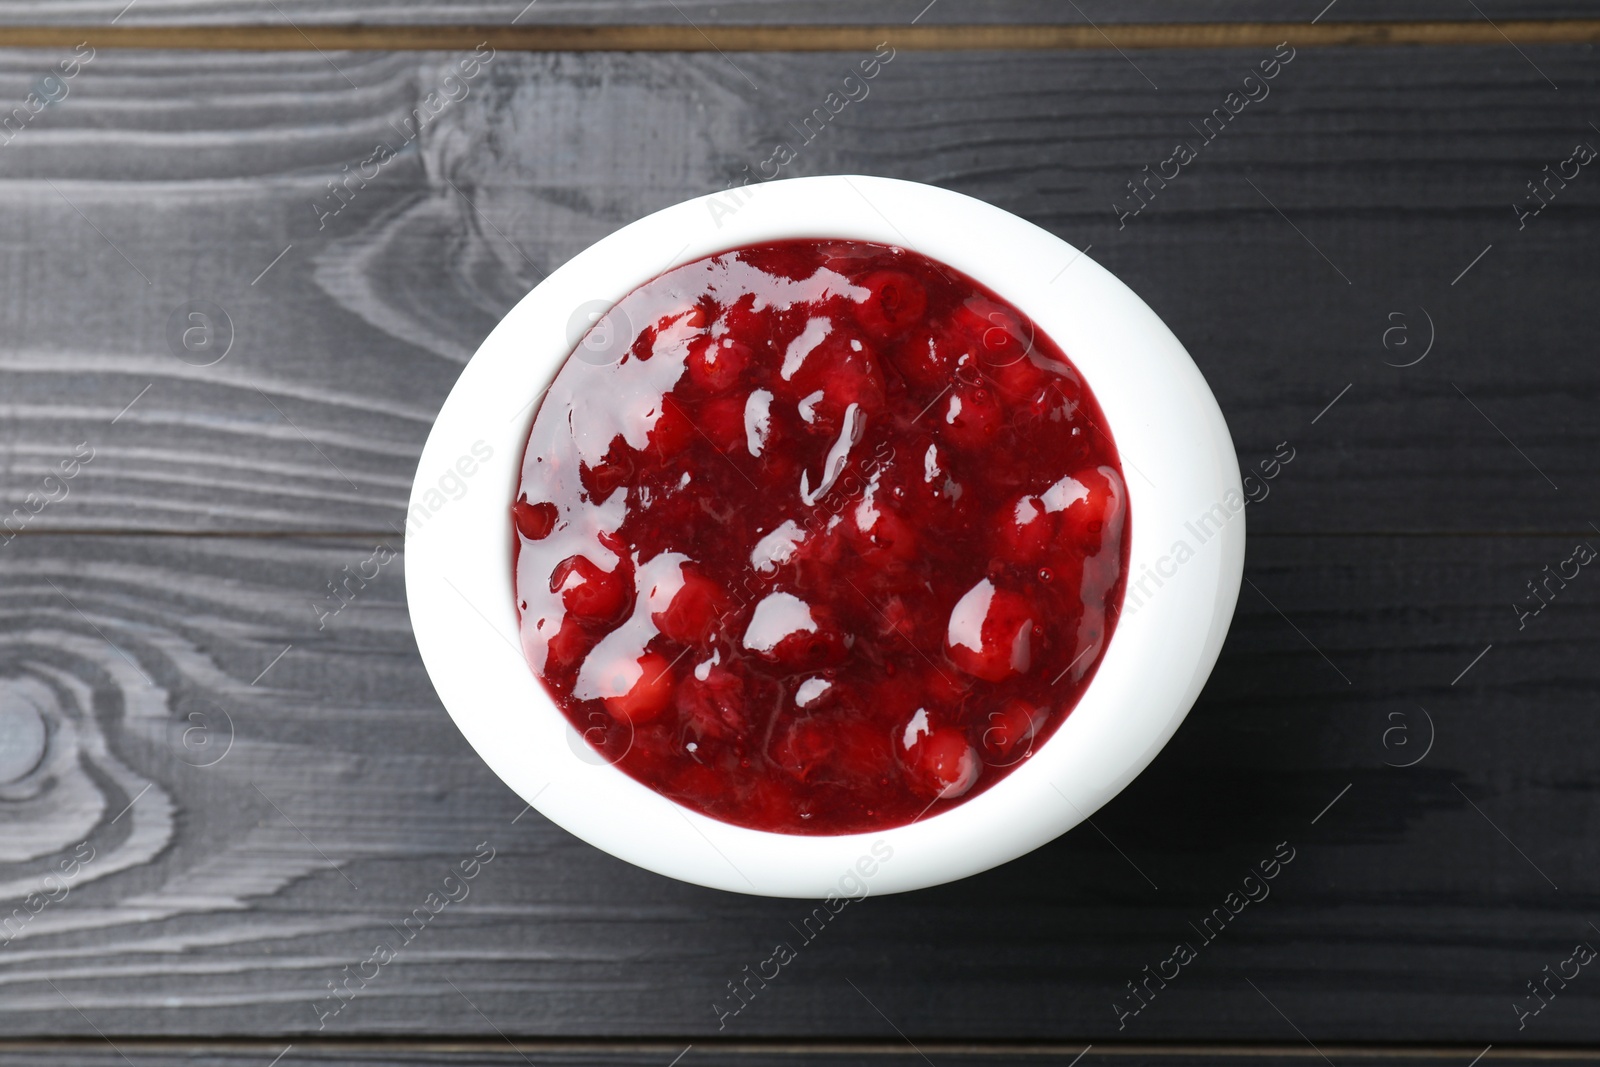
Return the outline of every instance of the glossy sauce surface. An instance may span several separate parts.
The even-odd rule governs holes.
[[[1075,706],[1098,666],[1122,599],[1129,526],[1126,489],[1110,431],[1089,389],[1061,351],[1020,312],[960,272],[912,252],[857,241],[786,241],[729,251],[676,268],[630,293],[595,324],[557,375],[536,414],[511,519],[517,528],[515,573],[522,641],[529,662],[586,743],[582,750],[692,809],[747,828],[807,834],[860,832],[908,823],[983,792],[1037,750]]]

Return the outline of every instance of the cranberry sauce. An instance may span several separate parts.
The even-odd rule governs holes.
[[[780,833],[835,834],[899,826],[983,792],[1033,753],[1073,709],[1097,668],[1122,598],[1129,526],[1126,489],[1107,424],[1090,391],[1063,353],[1020,312],[957,270],[901,249],[857,242],[802,240],[745,247],[681,266],[633,291],[598,321],[560,371],[536,414],[512,516],[517,532],[516,585],[524,653],[592,753],[681,804],[727,822]]]

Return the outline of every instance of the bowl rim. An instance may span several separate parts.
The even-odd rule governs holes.
[[[420,656],[445,708],[479,756],[530,806],[568,831],[619,858],[672,878],[735,892],[785,897],[842,898],[922,888],[974,874],[1027,853],[1088,818],[1146,766],[1182,722],[1217,659],[1243,578],[1244,501],[1233,444],[1216,400],[1182,345],[1138,296],[1088,256],[1041,228],[988,203],[939,187],[883,177],[832,175],[781,180],[695,197],[628,224],[571,258],[519,301],[486,338],[449,393],[422,451],[408,506],[404,559],[409,608]],[[1094,679],[1054,734],[1000,782],[961,804],[912,824],[874,832],[821,836],[781,834],[733,826],[685,808],[605,763],[570,725],[526,664],[515,616],[509,515],[536,401],[566,359],[592,316],[672,267],[736,247],[797,236],[862,240],[908,248],[962,270],[1026,313],[1068,354],[1099,401],[1122,458],[1133,526],[1124,606]]]

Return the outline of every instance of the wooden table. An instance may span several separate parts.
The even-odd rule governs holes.
[[[1573,560],[1600,543],[1597,303],[1600,171],[1573,158],[1600,146],[1600,80],[1592,6],[1554,0],[1207,2],[730,0],[389,1],[85,0],[52,6],[2,0],[0,50],[0,162],[0,500],[10,536],[0,547],[0,990],[0,1064],[602,1064],[1452,1064],[1597,1060],[1600,968],[1574,962],[1575,945],[1600,945],[1599,574]],[[684,886],[624,865],[549,825],[492,777],[442,712],[415,653],[396,559],[333,616],[328,583],[398,549],[411,474],[432,418],[474,347],[522,294],[577,250],[643,213],[734,182],[785,141],[799,145],[783,175],[871,172],[931,182],[990,200],[1081,246],[1140,293],[1183,340],[1217,392],[1246,470],[1292,450],[1251,506],[1247,581],[1222,662],[1181,732],[1144,775],[1086,825],[1024,859],[953,886],[853,904],[721,1030],[715,1005],[811,909]],[[808,145],[795,129],[880,41],[894,58]],[[1262,860],[1288,849],[1269,896],[1207,925]],[[469,892],[417,929],[404,921],[476,854]],[[1196,950],[1176,978],[1133,996],[1182,941]],[[1264,92],[1247,74],[1286,54]],[[1200,145],[1172,177],[1176,142]]]

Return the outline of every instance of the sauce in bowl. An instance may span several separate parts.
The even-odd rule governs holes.
[[[778,833],[841,834],[901,826],[984,791],[1029,757],[1071,712],[1100,663],[1122,599],[1129,541],[1127,494],[1111,432],[1090,390],[1062,351],[1018,310],[956,270],[908,250],[849,240],[791,240],[736,249],[680,266],[634,290],[600,319],[559,371],[535,416],[511,518],[517,528],[515,574],[522,645],[532,667],[594,755],[684,806],[730,823]]]

